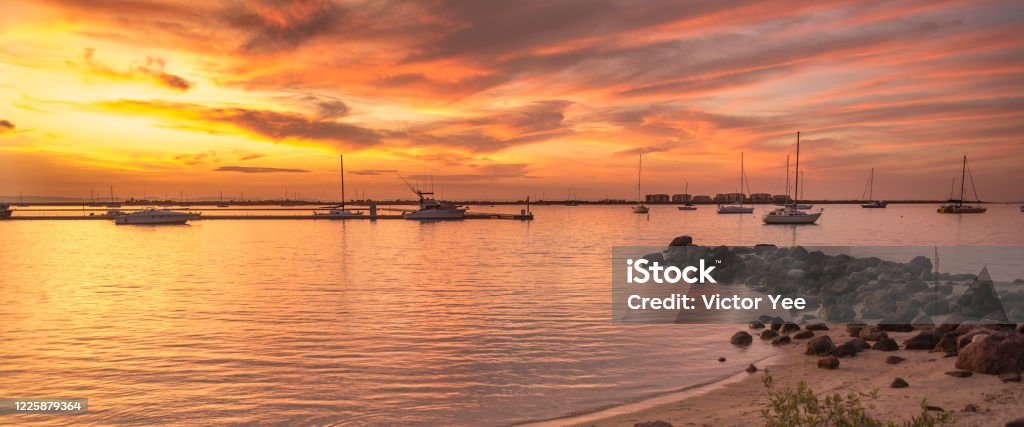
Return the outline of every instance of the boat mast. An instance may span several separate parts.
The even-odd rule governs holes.
[[[638,174],[637,195],[637,202],[642,204],[641,197],[641,187],[642,165],[642,151],[639,156]]]
[[[790,161],[790,157],[791,156],[787,155],[786,160],[786,182],[785,193],[787,198],[789,197],[790,187],[790,180],[789,171]]]
[[[797,135],[797,139],[796,158],[795,167],[796,173],[794,187],[794,196],[793,207],[795,210],[797,203],[796,197],[799,197],[799,163],[800,141],[800,133],[798,130]]]
[[[341,209],[344,210],[345,206],[345,184],[344,171],[343,154],[339,154],[340,171],[341,193]]]
[[[961,191],[958,203],[958,207],[963,205],[964,190],[964,185],[966,170],[967,159],[965,154],[963,158],[962,176],[961,183]]]
[[[868,199],[873,201],[873,184],[874,170],[872,167],[871,170],[869,180],[869,192]]]
[[[739,185],[739,189],[740,197],[739,204],[742,208],[745,197],[743,193],[744,170],[744,154],[745,153],[741,152],[741,171]]]

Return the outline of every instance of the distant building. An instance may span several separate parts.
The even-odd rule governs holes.
[[[648,194],[645,199],[647,203],[667,203],[671,200],[668,194]]]
[[[692,201],[696,203],[710,203],[712,200],[711,196],[705,195],[697,195],[693,197]]]
[[[717,193],[714,199],[715,203],[737,202],[741,202],[746,198],[745,194],[741,193]]]
[[[783,204],[791,202],[790,196],[786,195],[773,195],[772,198],[773,203],[778,203]]]
[[[754,193],[750,195],[750,201],[756,203],[766,203],[772,201],[772,195],[768,193]]]
[[[685,194],[676,194],[672,195],[671,201],[674,203],[685,203],[691,201],[691,196],[692,195],[688,194],[683,193]]]

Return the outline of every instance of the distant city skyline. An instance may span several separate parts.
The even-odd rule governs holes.
[[[946,199],[963,155],[968,155],[979,198],[988,201],[1024,201],[1024,4],[1009,1],[797,2],[428,2],[259,1],[191,4],[157,0],[130,0],[100,3],[75,0],[3,2],[0,12],[0,196],[107,197],[111,184],[119,198],[150,196],[209,198],[282,198],[286,190],[307,199],[338,199],[337,154],[345,153],[348,196],[391,200],[413,196],[396,175],[430,185],[450,199],[514,200],[529,197],[590,199],[635,199],[637,155],[644,152],[643,193],[690,194],[736,193],[742,151],[752,193],[784,194],[786,155],[793,155],[796,131],[802,131],[801,170],[806,172],[805,199],[859,199],[873,167],[876,199]]]

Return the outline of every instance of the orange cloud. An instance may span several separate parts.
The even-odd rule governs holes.
[[[181,77],[165,72],[166,63],[163,59],[146,56],[145,60],[134,64],[126,71],[118,71],[98,61],[95,57],[95,49],[88,48],[82,53],[80,61],[65,61],[69,67],[82,70],[88,74],[113,80],[138,81],[150,83],[167,88],[179,91],[186,91],[192,87],[192,83]]]

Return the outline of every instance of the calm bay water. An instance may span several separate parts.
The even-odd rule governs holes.
[[[615,245],[663,245],[676,235],[691,234],[698,244],[913,245],[1024,245],[1024,215],[1014,206],[994,206],[984,215],[938,215],[933,205],[897,206],[872,211],[854,206],[828,206],[819,226],[762,226],[759,215],[716,215],[712,206],[684,213],[671,206],[653,206],[649,216],[632,214],[627,206],[534,207],[536,222],[477,220],[426,223],[398,220],[364,221],[199,221],[187,226],[155,227],[116,226],[107,221],[0,221],[0,397],[89,397],[90,414],[73,418],[74,423],[127,424],[289,423],[294,424],[504,424],[548,418],[619,404],[728,375],[771,353],[767,345],[735,350],[726,341],[737,326],[613,325],[610,321],[610,248]],[[54,415],[1,416],[0,423],[41,424],[66,421]],[[519,206],[473,207],[478,211],[518,211]]]

